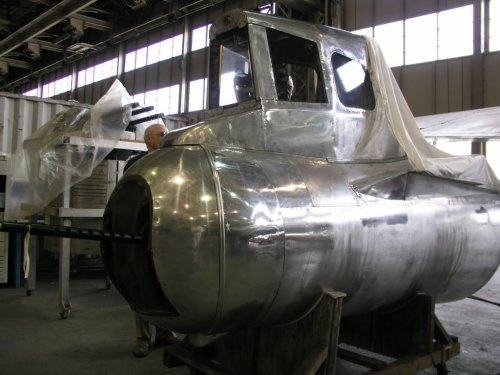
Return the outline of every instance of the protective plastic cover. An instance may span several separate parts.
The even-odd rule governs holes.
[[[453,140],[478,140],[482,141],[494,139],[500,139],[500,106],[490,107],[463,111],[416,117],[417,123],[425,138],[443,138]]]
[[[5,220],[17,220],[38,213],[66,189],[90,176],[94,168],[101,163],[106,156],[116,145],[130,120],[133,100],[121,83],[117,79],[105,95],[90,109],[84,108],[72,108],[59,113],[52,119],[29,136],[17,150],[11,161],[9,168],[10,183],[8,185],[5,212]],[[79,139],[79,142],[70,142],[70,139]]]
[[[498,190],[499,186],[498,180],[483,155],[455,156],[446,153],[433,146],[425,140],[409,107],[393,75],[391,70],[388,66],[379,46],[373,38],[365,37],[367,41],[370,71],[373,83],[380,95],[377,104],[377,111],[382,111],[384,115],[377,118],[387,119],[387,121],[375,121],[375,132],[384,132],[387,125],[407,155],[410,162],[417,171],[424,171],[436,176],[464,180],[480,184]],[[368,143],[365,147],[373,147],[374,145]]]

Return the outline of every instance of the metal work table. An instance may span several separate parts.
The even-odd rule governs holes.
[[[62,203],[60,207],[47,206],[42,212],[45,217],[45,222],[47,222],[52,218],[56,218],[61,226],[71,226],[73,218],[102,218],[104,212],[104,208],[74,208],[70,206],[71,188],[69,185],[62,194]],[[66,319],[69,315],[71,310],[71,303],[69,297],[69,278],[70,272],[71,238],[59,238],[59,244],[58,248],[59,254],[58,277],[59,293],[58,300],[59,308],[59,312],[62,319]],[[39,239],[30,242],[29,249],[30,264],[28,278],[25,285],[27,295],[30,295],[36,288],[36,252],[40,245]],[[146,145],[142,142],[120,140],[115,146],[115,142],[110,140],[100,140],[98,146],[102,147],[114,147],[114,150],[137,151],[146,151]],[[63,143],[69,145],[94,145],[93,141],[87,138],[81,137],[67,137],[63,139]],[[109,289],[110,283],[106,278],[106,285]],[[116,175],[116,182],[122,176]]]

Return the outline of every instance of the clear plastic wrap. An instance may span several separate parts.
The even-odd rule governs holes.
[[[377,105],[382,107],[377,110],[384,112],[382,118],[388,121],[377,121],[374,126],[378,127],[380,131],[384,131],[383,127],[389,126],[392,133],[406,153],[411,164],[418,171],[425,171],[436,176],[451,178],[477,183],[498,190],[499,186],[497,178],[483,155],[455,156],[446,153],[433,146],[425,140],[409,107],[393,75],[391,70],[387,64],[379,46],[373,38],[366,37],[372,77],[380,95]]]
[[[5,212],[5,220],[17,220],[38,213],[66,189],[91,175],[94,168],[113,150],[130,120],[133,100],[120,82],[116,80],[105,95],[90,109],[74,107],[61,112],[29,136],[17,150],[11,161],[9,168],[10,183],[8,185]]]

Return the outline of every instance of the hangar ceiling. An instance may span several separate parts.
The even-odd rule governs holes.
[[[8,0],[1,0],[0,5],[0,90],[7,90],[9,86],[16,85],[53,69],[75,61],[84,56],[166,23],[173,22],[188,15],[224,1],[225,0],[183,0],[179,1],[167,0]]]
[[[14,88],[64,66],[68,66],[79,59],[123,41],[166,24],[178,21],[189,15],[223,3],[254,9],[274,3],[278,9],[276,14],[287,17],[322,22],[327,18],[319,19],[315,15],[322,13],[322,8],[328,3],[334,4],[339,1],[309,0],[239,0],[72,0],[0,0],[0,91],[10,91]]]

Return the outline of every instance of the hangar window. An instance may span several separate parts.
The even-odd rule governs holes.
[[[38,88],[35,88],[33,89],[22,93],[22,95],[27,96],[39,96],[38,92]]]
[[[125,55],[125,61],[124,72],[127,72],[168,59],[181,55],[183,46],[183,34],[178,34],[178,35],[165,39],[161,41],[136,50],[129,52]]]
[[[438,41],[436,29],[437,25],[437,14],[435,13],[425,15],[408,19],[405,22],[405,53],[404,57],[405,65],[421,63],[424,62],[437,60],[438,46]],[[425,39],[425,43],[420,42]]]
[[[138,102],[139,104],[147,106],[153,106],[155,110],[162,113],[166,115],[179,113],[179,90],[180,86],[178,85],[174,85],[142,93],[136,93],[133,97],[134,101]]]
[[[91,67],[78,71],[77,76],[77,87],[79,88],[102,80],[111,77],[116,76],[118,71],[118,57],[113,59],[109,60]]]
[[[276,14],[276,5],[273,1],[272,3],[262,5],[258,7],[260,13],[265,14],[273,15]]]
[[[472,55],[473,51],[473,6],[469,5],[462,7],[448,10],[438,13],[438,60],[447,59],[456,57]]]
[[[500,176],[500,142],[496,140],[491,140],[486,143],[486,157],[489,164],[497,176]]]
[[[327,102],[327,98],[324,83],[318,47],[316,43],[309,40],[271,29],[267,29],[267,33],[276,90],[276,96],[277,100],[300,102],[322,103]]]
[[[332,62],[334,73],[335,83],[339,99],[342,104],[347,107],[369,110],[373,110],[375,106],[375,99],[371,80],[368,72],[364,66],[359,62],[349,58],[339,53],[332,54]]]
[[[193,51],[201,49],[207,47],[209,44],[209,31],[211,24],[203,26],[202,26],[192,30],[191,49],[191,51]]]
[[[42,85],[42,98],[48,98],[71,90],[72,80],[72,76],[68,75],[55,81]]]
[[[197,80],[191,81],[189,85],[189,103],[188,110],[189,112],[203,110],[206,108],[206,102],[207,82],[207,78],[203,78]]]
[[[452,141],[445,139],[438,139],[433,142],[433,144],[435,147],[449,154],[454,155],[471,155],[472,152],[471,147],[471,141],[458,141],[454,140]]]
[[[473,53],[474,39],[473,35],[474,19],[473,15],[474,9],[473,4],[441,11],[390,23],[352,31],[356,34],[374,37],[380,45],[389,66],[393,67],[403,65],[407,65],[471,55]],[[494,21],[494,14],[499,14],[500,0],[491,0],[486,3],[489,8],[490,19],[489,23],[490,49],[495,41],[494,36],[500,34],[496,31],[500,30],[499,23]],[[480,28],[484,29],[484,19]],[[500,42],[495,46],[499,49]]]
[[[489,28],[489,44],[488,42],[489,47],[488,52],[496,51],[500,51],[500,0],[490,0],[489,5],[489,20],[488,24]]]
[[[383,51],[385,59],[390,67],[400,66],[403,65],[403,42],[404,38],[403,33],[404,26],[403,25],[403,21],[398,21],[381,25],[375,26],[374,31],[374,36]]]

